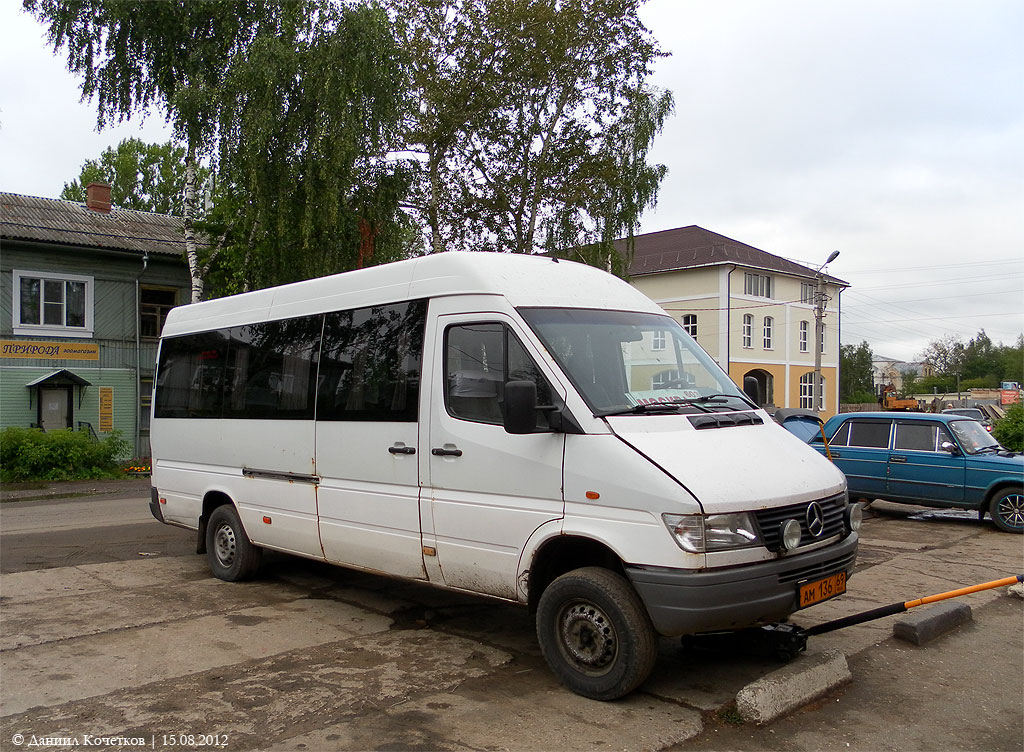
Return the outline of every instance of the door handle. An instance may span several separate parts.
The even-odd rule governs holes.
[[[897,456],[893,455],[895,456],[890,456],[890,461],[897,463],[906,463],[907,459],[903,456]]]
[[[393,454],[410,455],[414,455],[417,450],[413,447],[397,444],[388,448],[388,451]]]
[[[444,456],[461,457],[463,454],[462,450],[455,448],[432,448],[431,454],[435,456]]]
[[[830,449],[830,454],[831,452],[832,457],[840,457],[842,456],[840,452],[835,450]]]

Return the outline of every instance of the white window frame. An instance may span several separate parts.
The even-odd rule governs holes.
[[[744,349],[752,349],[752,337],[753,315],[749,314],[745,314],[743,318],[742,341],[742,345]]]
[[[799,351],[806,354],[809,350],[809,327],[810,325],[808,321],[804,320],[799,322]]]
[[[662,351],[666,349],[666,334],[664,330],[652,332],[652,351]]]
[[[95,282],[93,277],[55,272],[49,272],[14,269],[12,273],[12,327],[14,335],[92,338],[94,333],[94,304]],[[85,327],[77,327],[64,325],[32,324],[25,324],[20,321],[21,307],[21,282],[22,278],[39,279],[45,281],[80,282],[85,284]],[[46,285],[41,285],[41,294]]]
[[[801,282],[801,297],[800,299],[801,303],[806,304],[814,305],[815,301],[815,284],[811,283]]]
[[[772,296],[772,279],[770,275],[765,275],[748,272],[744,272],[744,294],[756,297],[770,299]]]
[[[697,335],[697,314],[684,314],[682,317],[681,322],[684,329],[691,337],[695,338]]]
[[[773,350],[774,319],[770,315],[763,318],[763,346],[765,350]]]
[[[805,409],[813,409],[813,388],[815,372],[809,371],[799,378],[799,407]],[[825,388],[826,380],[823,374],[820,381],[821,385],[819,412],[825,410],[826,393]]]

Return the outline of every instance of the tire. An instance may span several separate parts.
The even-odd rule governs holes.
[[[251,578],[258,572],[262,557],[262,549],[251,543],[232,504],[222,504],[211,513],[207,526],[206,537],[207,558],[213,574],[219,579],[230,582],[244,581]]]
[[[990,501],[989,510],[994,523],[1002,531],[1014,533],[1024,533],[1024,489],[1017,487],[1010,487],[999,490],[995,493]]]
[[[588,567],[571,571],[553,581],[541,595],[536,616],[538,639],[543,654],[550,668],[563,684],[579,695],[598,700],[612,700],[626,695],[645,681],[653,669],[657,656],[657,636],[641,599],[623,576],[604,568]]]

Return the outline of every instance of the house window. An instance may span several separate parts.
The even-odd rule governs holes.
[[[664,331],[656,331],[652,333],[653,342],[652,340],[652,350],[657,351],[665,350],[666,346],[666,335]]]
[[[813,409],[813,388],[815,372],[811,371],[800,377],[800,408]],[[817,409],[820,411],[825,409],[824,405],[825,401],[825,380],[823,376],[820,381],[820,402]]]
[[[682,324],[684,329],[690,336],[695,338],[697,335],[697,318],[696,314],[685,314],[682,318]]]
[[[144,432],[150,431],[150,415],[152,400],[152,392],[153,382],[152,378],[142,378],[139,385],[140,393],[139,418],[140,430]]]
[[[744,278],[744,290],[745,294],[758,297],[771,298],[771,277],[766,275],[762,275],[750,273],[745,273]]]
[[[763,321],[763,343],[764,349],[769,350],[773,348],[773,317],[765,317]]]
[[[13,292],[12,321],[15,334],[81,337],[93,336],[93,278],[84,276],[13,270]]]
[[[743,316],[743,324],[742,337],[743,347],[747,349],[752,349],[752,333],[753,317],[750,313]]]
[[[800,352],[804,353],[808,352],[809,342],[809,321],[801,321],[799,325],[799,348]]]
[[[801,293],[800,302],[813,305],[814,303],[815,285],[812,283],[801,283]]]
[[[176,305],[176,290],[167,288],[147,287],[143,286],[140,291],[140,302],[139,319],[140,335],[144,337],[159,337],[168,312]]]

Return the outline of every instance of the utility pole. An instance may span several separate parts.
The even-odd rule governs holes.
[[[814,310],[815,319],[814,364],[814,379],[812,387],[812,409],[818,414],[821,410],[821,358],[824,339],[824,328],[823,321],[825,314],[825,307],[828,298],[822,288],[823,278],[822,269],[838,257],[840,251],[835,250],[816,271],[815,275]]]

